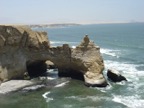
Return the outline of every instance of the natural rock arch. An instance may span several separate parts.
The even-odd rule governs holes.
[[[59,75],[68,75],[73,74],[74,76],[79,74],[79,75],[83,74],[84,81],[87,86],[106,86],[107,84],[102,72],[103,72],[104,66],[103,60],[101,55],[100,52],[100,48],[94,44],[94,43],[89,40],[88,36],[85,36],[80,45],[79,45],[75,48],[70,48],[68,44],[64,44],[63,46],[54,47],[50,47],[49,41],[47,36],[45,32],[35,32],[30,29],[30,28],[22,26],[0,26],[0,37],[1,35],[0,41],[4,42],[5,43],[0,46],[0,79],[4,81],[4,80],[8,80],[16,78],[22,78],[24,74],[27,70],[32,69],[33,66],[37,66],[39,64],[43,64],[43,61],[49,60],[53,62],[57,67],[59,72]],[[33,74],[35,73],[30,73]]]

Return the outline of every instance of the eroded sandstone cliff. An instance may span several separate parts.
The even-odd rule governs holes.
[[[17,78],[23,78],[23,74],[27,71],[26,64],[26,62],[30,61],[34,61],[33,60],[32,54],[42,51],[49,48],[49,42],[45,32],[35,32],[31,30],[31,29],[24,26],[0,26],[0,79],[5,81],[6,80]],[[39,57],[36,58],[39,59]]]
[[[108,84],[107,83],[102,73],[104,66],[103,60],[100,53],[100,48],[94,44],[94,43],[89,40],[88,36],[85,36],[80,45],[79,45],[75,48],[70,48],[68,44],[64,44],[63,46],[54,47],[50,47],[48,37],[46,32],[39,32],[33,31],[29,28],[24,26],[0,26],[0,80],[3,81],[14,79],[22,79],[24,76],[25,72],[27,72],[30,74],[34,75],[39,74],[46,69],[45,62],[45,61],[49,60],[51,61],[57,66],[59,73],[60,76],[66,75],[70,76],[72,75],[76,77],[77,73],[81,74],[83,77],[86,85],[91,86],[105,86]]]

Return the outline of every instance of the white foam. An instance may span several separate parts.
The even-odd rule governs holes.
[[[54,70],[52,69],[47,69],[48,74],[49,73],[53,73]]]
[[[52,77],[47,77],[48,80],[54,80],[58,78]]]
[[[91,89],[95,89],[99,90],[104,93],[107,92],[107,91],[112,89],[113,87],[109,82],[109,85],[107,87],[103,88],[97,87]]]
[[[47,92],[42,95],[45,100],[46,98],[46,101],[47,103],[55,99],[48,97],[48,95],[52,92]]]
[[[72,105],[65,104],[64,106],[63,104],[63,108],[72,108]]]
[[[65,81],[67,82],[64,82],[55,86],[56,87],[62,87],[66,85],[68,82],[69,84],[69,81]]]
[[[87,97],[74,96],[68,96],[70,97],[66,97],[64,98],[76,100],[80,102],[84,102],[82,101],[87,100]]]
[[[53,80],[58,78],[58,71],[55,69],[47,69],[48,76],[47,77],[48,80]]]
[[[121,85],[126,85],[127,82],[123,81],[119,82],[116,82],[116,84]]]
[[[51,98],[47,98],[46,101],[47,103],[55,99]]]
[[[47,92],[42,95],[43,97],[43,98],[47,99],[48,97],[46,96],[52,92]]]
[[[122,72],[123,73],[125,74],[123,75],[127,75],[127,77],[131,79],[131,78],[135,78],[135,80],[139,80],[140,77],[144,77],[144,71],[140,71],[136,69],[138,68],[136,68],[138,65],[127,63],[121,62],[123,63],[114,61],[107,60],[103,61],[105,62],[105,65],[106,69],[114,68]]]
[[[76,96],[68,96],[70,97],[66,97],[64,98],[71,99],[72,99],[82,102],[85,100],[90,100],[95,102],[96,101],[107,100],[111,99],[107,97],[104,97],[100,96],[102,97],[96,96],[88,96],[84,97]]]
[[[46,86],[44,85],[36,85],[32,86],[23,88],[23,90],[28,90],[26,91],[31,90],[35,90]]]
[[[119,58],[120,51],[118,50],[105,49],[100,49],[100,51],[103,55],[104,54],[115,57]]]
[[[114,96],[112,100],[115,102],[120,103],[130,108],[143,108],[144,106],[144,100],[138,98],[140,97],[137,96]]]
[[[67,97],[64,97],[70,99],[75,99],[79,97],[77,96],[71,96]]]
[[[76,48],[76,46],[72,46],[72,48]]]
[[[77,44],[79,42],[74,42],[62,41],[50,41],[50,44],[66,44],[64,43],[71,44]]]
[[[109,97],[99,96],[89,96],[85,97],[89,100],[89,99],[95,102],[98,101],[106,100],[110,100],[110,98]]]

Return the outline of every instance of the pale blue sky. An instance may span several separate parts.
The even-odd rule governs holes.
[[[144,0],[0,0],[0,24],[30,24],[51,23],[93,23],[112,22],[129,22],[133,21],[144,22]]]

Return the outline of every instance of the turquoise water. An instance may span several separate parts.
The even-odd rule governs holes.
[[[106,24],[88,25],[74,26],[62,28],[47,28],[37,29],[40,30],[47,31],[52,46],[62,45],[64,43],[68,43],[72,47],[73,47],[79,44],[85,34],[88,34],[91,40],[93,40],[96,44],[100,46],[102,55],[105,63],[105,67],[104,74],[106,78],[106,70],[109,68],[114,68],[120,71],[128,80],[128,82],[114,83],[110,82],[109,86],[105,88],[89,88],[84,86],[82,81],[66,78],[57,78],[57,72],[51,71],[50,77],[55,79],[48,80],[47,85],[49,85],[45,88],[40,89],[36,91],[26,92],[22,90],[18,92],[0,96],[0,108],[143,108],[144,106],[144,47],[144,23],[134,23],[132,24]]]

